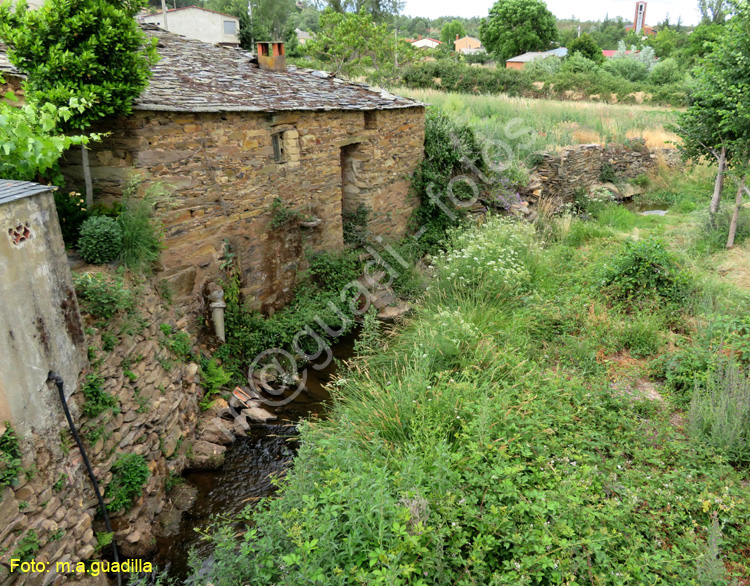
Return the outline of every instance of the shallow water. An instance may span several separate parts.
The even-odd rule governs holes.
[[[255,504],[264,497],[272,495],[276,489],[272,478],[282,476],[292,465],[297,446],[296,438],[296,422],[305,417],[325,416],[326,402],[330,397],[325,386],[335,374],[338,360],[346,360],[353,355],[356,332],[344,338],[332,348],[335,360],[323,368],[319,364],[306,368],[305,389],[289,404],[277,409],[271,409],[280,419],[268,425],[254,425],[246,437],[239,437],[228,447],[223,467],[219,470],[186,472],[185,481],[198,488],[198,496],[192,507],[183,514],[177,534],[157,540],[158,550],[153,561],[171,577],[183,584],[189,574],[189,550],[195,549],[197,557],[210,565],[212,543],[201,539],[201,531],[207,530],[216,519],[236,517],[246,506]]]

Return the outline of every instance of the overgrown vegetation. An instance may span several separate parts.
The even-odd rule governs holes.
[[[87,273],[77,274],[73,273],[73,280],[82,311],[89,313],[97,319],[109,319],[119,313],[129,313],[135,308],[135,298],[133,292],[120,275],[109,275],[105,273]]]
[[[150,476],[150,472],[146,459],[142,456],[134,453],[120,454],[111,468],[113,476],[111,481],[107,487],[105,496],[111,500],[107,506],[108,510],[113,512],[130,508],[137,497],[141,495],[144,486]]]
[[[0,488],[10,485],[16,480],[21,469],[21,453],[19,439],[9,421],[4,422],[5,429],[4,433],[0,436]]]
[[[96,417],[108,409],[115,408],[118,403],[115,397],[103,389],[104,379],[97,374],[87,374],[82,389],[84,401],[82,411],[83,415],[90,418]],[[92,443],[95,443],[98,438],[94,438]]]
[[[750,531],[745,521],[750,505],[742,464],[747,428],[746,374],[737,367],[729,377],[720,365],[729,355],[740,361],[750,341],[750,329],[741,318],[750,310],[750,294],[719,283],[711,273],[712,262],[686,242],[696,227],[694,205],[711,188],[702,172],[652,177],[651,197],[672,204],[668,217],[644,217],[610,202],[602,204],[594,217],[548,216],[531,226],[493,217],[477,228],[451,230],[434,262],[434,277],[412,321],[390,336],[371,326],[357,346],[360,356],[331,387],[335,400],[329,420],[303,423],[299,454],[277,497],[263,503],[238,537],[236,525],[218,528],[212,575],[201,577],[219,586],[234,584],[364,583],[413,584],[709,583],[717,577],[729,581],[750,576],[745,550]],[[674,419],[692,398],[689,440]]]

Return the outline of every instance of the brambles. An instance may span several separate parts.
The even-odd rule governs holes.
[[[613,299],[623,302],[634,302],[657,299],[679,305],[685,304],[692,290],[691,280],[679,265],[675,257],[667,251],[663,241],[655,238],[636,241],[630,240],[625,241],[619,253],[614,257],[612,265],[606,268],[601,283],[602,290]]]
[[[96,417],[108,409],[116,407],[117,403],[117,399],[104,390],[102,387],[104,381],[102,377],[96,374],[90,374],[86,376],[85,382],[81,390],[85,399],[82,411],[85,416],[91,418]],[[95,438],[92,443],[95,443]]]

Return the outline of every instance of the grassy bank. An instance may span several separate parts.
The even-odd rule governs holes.
[[[573,144],[625,142],[629,139],[644,138],[649,148],[662,148],[677,140],[677,136],[665,129],[674,119],[674,112],[670,109],[639,105],[623,105],[588,102],[564,102],[560,101],[509,97],[502,95],[484,95],[478,96],[429,90],[415,90],[400,88],[395,92],[438,107],[457,121],[470,125],[481,137],[490,142],[507,144],[512,152],[522,159],[535,152],[555,149]]]
[[[302,424],[300,453],[279,494],[252,513],[253,524],[224,525],[216,534],[215,564],[200,583],[233,584],[720,584],[731,574],[748,579],[749,506],[743,432],[733,435],[711,418],[719,412],[717,398],[727,398],[724,356],[741,360],[750,334],[741,317],[750,310],[750,297],[716,271],[727,255],[717,251],[697,209],[710,186],[710,175],[701,171],[654,178],[649,198],[673,206],[664,218],[643,216],[618,206],[601,206],[589,222],[570,216],[543,218],[534,226],[497,218],[451,235],[446,253],[435,259],[435,276],[411,320],[394,332],[383,331],[373,320],[366,323],[358,357],[333,385],[334,401],[329,419]],[[738,415],[723,401],[725,420]]]

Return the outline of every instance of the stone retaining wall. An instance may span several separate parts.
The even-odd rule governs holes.
[[[632,179],[647,172],[656,166],[659,156],[665,156],[671,160],[671,154],[678,151],[651,151],[645,145],[634,141],[634,148],[615,144],[604,146],[597,144],[578,145],[565,148],[558,154],[542,153],[540,164],[535,167],[531,180],[532,185],[538,190],[537,196],[558,198],[564,201],[572,201],[579,190],[586,191],[595,184],[602,183],[601,174],[605,165],[609,165],[618,179]]]
[[[164,347],[160,324],[167,323],[179,329],[186,326],[186,318],[178,319],[173,309],[164,305],[150,287],[144,283],[138,302],[139,314],[129,327],[136,331],[122,336],[122,342],[111,352],[102,351],[101,331],[88,330],[87,342],[92,363],[80,376],[79,390],[87,374],[96,372],[103,380],[103,388],[118,400],[117,410],[109,409],[94,419],[88,419],[80,414],[83,403],[82,391],[76,391],[70,401],[73,416],[84,442],[96,476],[107,500],[106,488],[112,478],[110,468],[120,454],[133,453],[145,456],[151,475],[141,495],[130,510],[112,514],[111,519],[122,559],[147,554],[155,548],[154,518],[166,505],[165,480],[171,474],[180,474],[188,464],[202,390],[196,383],[197,364],[183,364]],[[54,563],[49,573],[9,574],[10,561],[24,540],[37,542],[38,548],[30,554],[35,560],[49,562],[86,560],[95,555],[96,532],[106,530],[98,517],[98,505],[79,451],[76,447],[60,407],[53,412],[58,418],[57,432],[44,436],[36,434],[22,441],[23,471],[15,484],[0,491],[0,585],[27,585],[60,584],[66,577],[56,574]],[[105,327],[115,334],[126,322],[114,320]],[[101,436],[91,443],[92,432]]]

